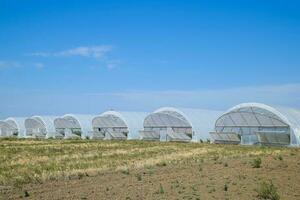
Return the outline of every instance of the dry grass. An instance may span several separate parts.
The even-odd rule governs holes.
[[[51,140],[33,140],[1,139],[0,144],[0,199],[21,199],[25,197],[29,199],[175,199],[255,199],[273,196],[283,199],[300,199],[299,173],[300,159],[300,149],[287,148],[253,147],[225,145],[215,145],[204,143],[169,143],[134,141]],[[268,185],[263,183],[273,183]]]
[[[21,140],[14,139],[10,140],[0,140],[0,184],[5,186],[9,185],[20,186],[27,183],[36,182],[41,182],[53,179],[62,179],[84,174],[89,175],[93,175],[109,171],[120,171],[126,169],[138,169],[156,165],[163,162],[167,163],[198,162],[207,159],[214,160],[216,163],[219,159],[230,158],[235,158],[247,156],[252,157],[256,157],[260,155],[277,155],[287,150],[280,148],[260,148],[203,144],[168,143],[133,141],[100,141],[66,140]]]

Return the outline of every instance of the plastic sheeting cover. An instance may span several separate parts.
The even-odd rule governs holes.
[[[245,103],[235,106],[230,109],[225,113],[217,120],[215,126],[217,132],[220,127],[252,127],[253,131],[259,131],[254,128],[257,127],[261,127],[265,128],[264,131],[274,128],[274,132],[283,131],[289,131],[290,137],[290,145],[299,145],[300,135],[300,111],[296,109],[283,107],[274,106],[272,107],[264,104],[256,103]],[[249,144],[257,142],[257,137],[242,137],[242,142],[249,143]],[[256,141],[251,142],[250,139],[254,139]]]
[[[186,124],[186,127],[192,127],[193,133],[192,141],[193,140],[194,141],[205,140],[210,138],[210,137],[209,133],[214,129],[214,125],[217,118],[224,112],[220,111],[202,109],[182,108],[166,107],[162,107],[152,113],[165,113],[171,115],[172,115],[178,119],[182,120],[183,124]],[[144,123],[145,127],[149,125],[151,125],[146,123]],[[172,127],[173,123],[171,123],[168,127]]]
[[[55,131],[54,120],[59,117],[55,116],[33,116],[31,117],[26,119],[25,122],[25,128],[31,127],[30,126],[30,121],[28,120],[34,120],[42,124],[43,126],[46,130],[46,138],[55,137]]]
[[[139,132],[143,127],[143,123],[144,119],[147,115],[147,113],[143,112],[138,112],[118,111],[107,111],[98,116],[93,119],[93,125],[94,127],[105,126],[117,127],[123,127],[125,124],[128,129],[129,133],[127,139],[139,139]],[[106,120],[105,119],[106,123],[104,124],[98,121],[100,116],[100,118],[102,118],[106,116],[113,116],[116,118],[109,117],[109,119],[114,120],[110,123]],[[118,123],[120,124],[115,124]]]
[[[55,119],[55,125],[57,129],[59,124],[59,128],[67,128],[65,129],[74,128],[80,128],[82,133],[81,135],[81,139],[82,138],[90,137],[90,133],[92,132],[92,121],[95,116],[95,115],[76,114],[67,114],[63,116]],[[69,127],[69,126],[73,126],[74,127]]]
[[[11,129],[16,129],[18,132],[18,137],[22,138],[25,137],[26,137],[25,132],[26,132],[25,125],[24,123],[26,118],[22,117],[11,117],[4,120],[4,121],[8,123],[13,128]]]

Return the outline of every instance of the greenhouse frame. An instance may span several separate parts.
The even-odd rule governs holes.
[[[222,112],[218,111],[200,109],[182,108],[166,107],[162,107],[147,116],[144,121],[144,129],[140,131],[140,138],[143,140],[149,140],[172,141],[195,142],[207,140],[210,138],[209,132],[213,130],[214,124],[216,120]]]
[[[264,145],[287,146],[299,146],[300,134],[300,111],[292,108],[278,107],[272,107],[264,104],[256,103],[243,103],[235,106],[219,117],[215,124],[215,132],[211,132],[212,141],[215,143],[232,143],[248,145]]]
[[[59,117],[54,120],[54,124],[56,132],[55,137],[58,138],[66,138],[64,139],[73,138],[79,138],[86,139],[91,137],[92,131],[92,120],[95,116],[94,115],[74,114],[66,114],[65,116]]]
[[[0,122],[1,137],[17,137],[21,138],[26,137],[25,132],[26,132],[24,124],[25,118],[19,117],[11,117],[1,121]]]
[[[139,139],[139,132],[143,127],[143,120],[148,115],[144,112],[135,112],[113,111],[107,111],[98,116],[94,118],[92,122],[93,130],[93,138],[103,139],[108,140],[124,140],[128,139],[130,140],[135,139]]]
[[[54,124],[54,120],[58,117],[56,116],[33,116],[31,117],[26,119],[24,123],[26,131],[26,135],[27,137],[40,138],[55,138],[55,136],[56,130]]]

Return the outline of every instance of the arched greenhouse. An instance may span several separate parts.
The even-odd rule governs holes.
[[[27,137],[42,138],[55,138],[55,134],[56,130],[55,131],[54,120],[58,117],[54,116],[33,116],[31,117],[26,119],[25,122],[26,135]]]
[[[58,138],[80,138],[85,139],[91,137],[92,131],[92,120],[95,116],[91,115],[73,114],[67,114],[63,116],[58,118],[54,119],[54,124],[56,132],[55,137]]]
[[[25,132],[25,128],[24,124],[25,118],[17,117],[10,117],[0,122],[1,137],[17,137],[21,138],[26,137]]]
[[[143,121],[144,119],[147,115],[147,113],[141,112],[125,112],[119,111],[121,112],[113,111],[107,111],[98,116],[94,118],[92,122],[93,130],[93,138],[97,138],[110,140],[114,139],[116,140],[135,139],[139,139],[139,132],[143,127]]]
[[[292,108],[276,107],[272,107],[264,104],[256,103],[243,103],[245,104],[240,104],[230,109],[220,117],[218,119],[215,124],[215,132],[211,134],[213,142],[218,143],[232,143],[252,145],[258,144],[259,145],[278,145],[283,146],[293,145],[291,146],[299,145],[300,127],[300,111]]]
[[[184,141],[188,142],[192,141],[196,142],[201,140],[205,140],[209,139],[209,132],[213,130],[213,128],[215,121],[221,113],[220,111],[207,110],[201,109],[178,108],[168,107],[164,107],[155,111],[147,116],[144,121],[144,129],[140,133],[141,139],[146,140],[174,141]]]

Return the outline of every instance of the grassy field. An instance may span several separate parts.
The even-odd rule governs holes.
[[[300,199],[300,160],[299,149],[284,148],[251,147],[239,146],[206,144],[166,143],[134,141],[100,141],[66,140],[31,140],[1,139],[0,144],[0,198],[7,199],[29,198],[36,199],[180,199]]]

